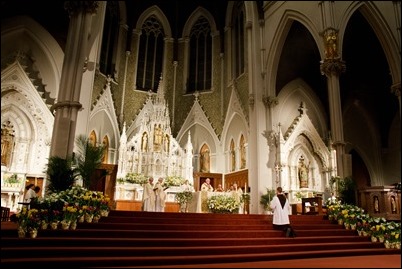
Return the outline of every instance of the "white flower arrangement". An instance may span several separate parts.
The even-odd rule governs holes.
[[[142,185],[146,183],[148,180],[148,179],[145,175],[138,173],[127,173],[125,179],[124,178],[125,182],[126,182],[134,184],[138,184]]]
[[[238,213],[239,208],[240,204],[235,198],[231,196],[221,195],[214,195],[207,199],[207,205],[210,212],[215,213],[229,213],[233,214],[234,213]]]
[[[169,176],[165,178],[163,182],[163,187],[167,188],[165,187],[179,186],[183,185],[186,179],[180,176]]]

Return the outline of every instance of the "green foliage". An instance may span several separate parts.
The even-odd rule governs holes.
[[[91,178],[95,172],[101,165],[105,150],[105,146],[98,146],[92,145],[88,138],[84,135],[80,135],[76,138],[77,152],[76,157],[74,161],[76,166],[75,171],[81,176],[83,181],[83,185],[85,188],[89,188],[91,183]]]
[[[192,192],[188,191],[186,191],[182,192],[176,193],[175,200],[181,205],[185,204],[191,200],[193,196]]]
[[[340,197],[343,202],[343,203],[352,204],[356,204],[355,193],[356,189],[356,185],[352,178],[348,177],[346,177],[344,178],[339,180],[338,188],[338,192]]]
[[[49,183],[47,187],[47,192],[51,193],[55,193],[66,190],[72,186],[75,182],[74,171],[72,167],[72,158],[64,159],[57,156],[53,156],[48,159],[48,163],[46,171],[47,176]]]
[[[264,208],[265,210],[269,209],[269,205],[274,196],[275,196],[276,192],[274,189],[272,189],[266,188],[266,193],[260,196],[260,203]]]

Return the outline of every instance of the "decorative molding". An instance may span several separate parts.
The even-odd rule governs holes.
[[[336,59],[325,59],[324,61],[320,61],[321,65],[320,66],[320,70],[322,75],[326,75],[328,77],[332,75],[337,75],[337,76],[346,71],[346,65],[344,61],[339,58],[334,58]]]
[[[98,1],[65,1],[64,7],[67,12],[68,12],[70,16],[77,15],[75,14],[81,12],[95,14],[99,5]]]
[[[392,92],[395,96],[400,97],[401,95],[401,83],[399,82],[400,83],[393,84],[391,87],[391,94]]]
[[[266,107],[271,108],[275,107],[279,102],[277,97],[269,96],[263,96],[262,99],[263,102]]]

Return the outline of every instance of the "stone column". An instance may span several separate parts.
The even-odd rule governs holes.
[[[336,152],[337,175],[341,177],[345,177],[345,170],[347,166],[344,162],[345,156],[345,147],[343,127],[340,93],[339,80],[339,75],[347,69],[345,64],[338,55],[337,48],[337,31],[332,28],[328,28],[323,34],[326,49],[325,54],[325,59],[321,63],[320,67],[321,73],[327,77],[327,81],[328,89],[331,131],[333,143],[332,145]]]
[[[62,158],[66,158],[72,155],[75,139],[75,135],[78,113],[83,105],[79,102],[80,98],[83,73],[86,68],[86,62],[88,58],[88,42],[90,35],[92,17],[96,12],[98,5],[98,1],[66,1],[65,6],[70,16],[70,20],[62,72],[59,92],[57,102],[53,107],[55,116],[51,147],[50,156],[58,156]]]

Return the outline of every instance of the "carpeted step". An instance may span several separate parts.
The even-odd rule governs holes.
[[[64,246],[68,247],[69,246],[102,246],[104,245],[112,247],[138,246],[151,247],[159,246],[160,247],[176,247],[199,246],[233,246],[268,245],[299,244],[336,243],[349,242],[370,242],[369,237],[347,236],[337,236],[303,237],[289,238],[283,237],[261,238],[228,238],[224,240],[217,238],[200,238],[196,240],[192,238],[99,238],[77,237],[46,237],[40,236],[34,239],[26,238],[22,239],[14,237],[2,237],[2,243],[4,246],[13,247],[22,246],[20,247]]]
[[[276,260],[285,259],[300,259],[309,258],[332,257],[367,255],[380,255],[401,254],[397,249],[373,248],[369,249],[356,249],[352,251],[348,249],[308,251],[271,253],[254,253],[241,255],[235,254],[214,255],[212,251],[210,255],[182,256],[164,256],[161,252],[161,256],[144,256],[140,257],[134,256],[113,256],[115,257],[97,255],[93,256],[77,257],[69,257],[67,260],[62,257],[53,256],[44,258],[43,257],[35,258],[23,258],[25,257],[1,259],[4,266],[32,266],[33,264],[37,267],[59,267],[62,261],[64,267],[100,267],[104,268],[109,267],[122,267],[124,266],[131,267],[170,265],[196,264],[217,263],[227,263]]]
[[[290,259],[368,255],[400,254],[400,250],[385,248],[382,243],[372,243],[369,237],[359,237],[355,231],[347,230],[342,226],[331,222],[318,215],[290,215],[291,223],[296,233],[296,238],[286,238],[283,231],[273,230],[272,225],[272,215],[214,214],[159,212],[111,211],[109,217],[101,219],[99,223],[79,223],[76,230],[39,230],[38,238],[17,238],[17,225],[2,225],[2,234],[1,263],[8,266],[59,267],[61,260],[66,267],[131,267],[171,265],[227,263]]]

